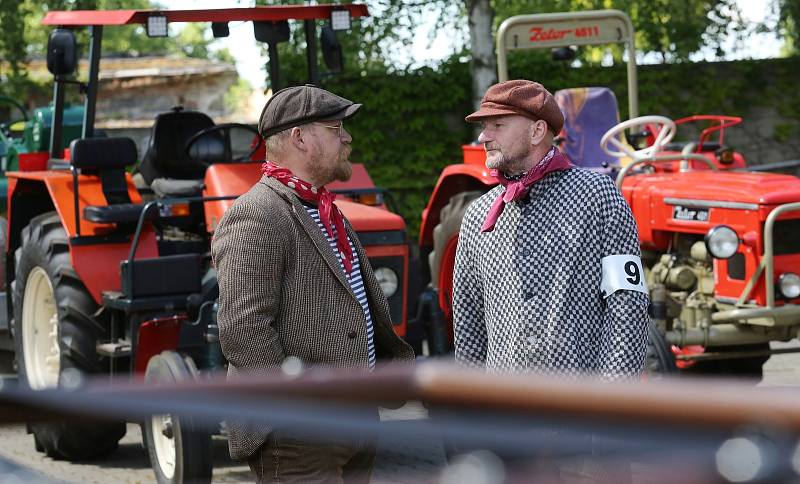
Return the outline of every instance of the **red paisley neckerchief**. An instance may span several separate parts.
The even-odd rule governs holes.
[[[275,164],[267,160],[262,166],[262,172],[266,175],[275,179],[293,190],[303,200],[316,206],[319,211],[321,221],[330,237],[334,237],[333,226],[336,230],[337,247],[342,257],[343,264],[348,275],[353,269],[353,255],[346,232],[343,216],[334,202],[336,196],[323,187],[317,187],[295,176],[289,169],[275,165]]]
[[[497,170],[493,170],[489,173],[496,178],[506,189],[495,199],[481,228],[480,232],[490,232],[494,230],[495,226],[507,203],[524,198],[533,184],[551,172],[570,169],[573,165],[557,148],[553,147],[537,165],[518,180],[509,180]]]

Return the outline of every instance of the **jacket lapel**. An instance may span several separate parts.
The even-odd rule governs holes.
[[[271,188],[289,202],[292,208],[292,213],[311,239],[315,248],[337,278],[355,299],[356,297],[341,268],[338,260],[331,249],[327,239],[306,210],[304,206],[292,190],[278,181],[264,175],[260,181]],[[350,224],[346,224],[348,228]]]

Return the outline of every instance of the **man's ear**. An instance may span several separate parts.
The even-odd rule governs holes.
[[[530,131],[531,137],[531,144],[535,146],[540,145],[545,139],[547,135],[549,129],[546,121],[542,120],[538,120],[533,123]]]
[[[292,127],[289,134],[290,142],[295,148],[301,151],[306,151],[307,147],[304,130],[299,127]]]

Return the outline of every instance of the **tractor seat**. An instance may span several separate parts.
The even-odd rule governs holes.
[[[97,223],[125,223],[136,222],[144,206],[132,203],[129,195],[125,169],[136,162],[137,152],[135,143],[129,138],[90,138],[73,140],[70,146],[71,157],[70,162],[73,167],[84,174],[91,174],[99,176],[103,193],[108,205],[92,205],[84,207],[83,215],[86,220]],[[153,216],[157,216],[157,211],[153,210]]]
[[[183,197],[200,195],[203,187],[202,183],[209,160],[215,156],[219,158],[226,148],[225,140],[220,136],[205,136],[194,143],[192,157],[186,154],[186,144],[194,135],[203,130],[215,126],[213,120],[204,113],[185,110],[181,107],[177,107],[169,112],[158,115],[152,129],[148,148],[141,162],[139,169],[144,180],[159,197]]]
[[[557,91],[554,96],[564,116],[564,125],[561,135],[564,139],[562,150],[575,165],[589,169],[606,172],[610,170],[609,166],[617,165],[618,161],[603,151],[600,146],[601,137],[611,128],[619,123],[619,118],[617,101],[613,91],[604,87],[590,87],[565,89]]]

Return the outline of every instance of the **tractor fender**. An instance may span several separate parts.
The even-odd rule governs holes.
[[[131,242],[110,243],[100,240],[94,241],[89,237],[99,237],[115,230],[114,224],[98,224],[87,221],[81,215],[80,226],[81,242],[74,240],[78,234],[76,230],[73,179],[70,171],[50,170],[34,172],[8,172],[9,183],[8,192],[8,221],[7,268],[6,279],[9,283],[14,277],[13,254],[20,245],[22,229],[36,216],[49,211],[56,211],[69,239],[70,256],[73,268],[97,304],[101,304],[101,292],[106,291],[120,291],[120,262],[127,259]],[[107,205],[99,177],[78,175],[79,199],[78,209],[81,214],[87,205]],[[146,225],[140,237],[136,259],[158,257],[155,233],[151,226]],[[132,181],[130,175],[126,175],[130,199],[134,203],[141,203],[141,198]]]
[[[491,176],[488,168],[474,164],[457,164],[448,166],[442,171],[427,205],[423,212],[420,230],[420,238],[419,243],[421,247],[432,246],[433,242],[433,230],[440,221],[440,213],[442,209],[454,195],[461,192],[474,190],[487,191],[498,184],[497,179]]]

